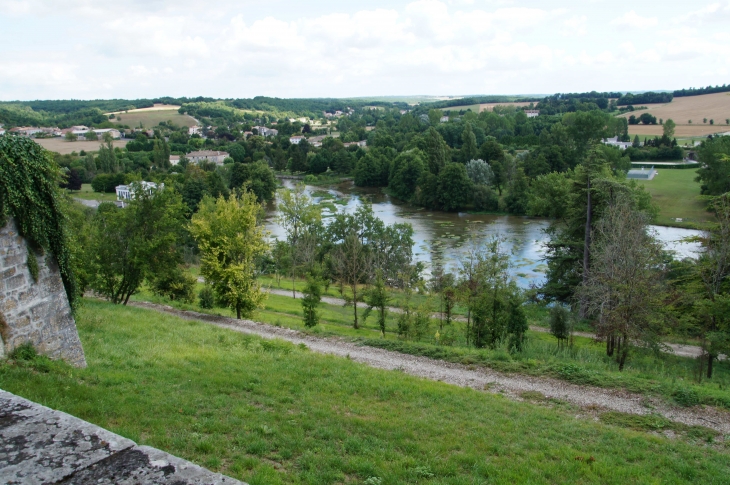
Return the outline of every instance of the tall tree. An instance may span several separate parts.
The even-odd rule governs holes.
[[[434,127],[430,127],[425,134],[425,152],[428,162],[429,171],[435,175],[438,175],[442,168],[446,165],[447,159],[448,146],[441,135]]]
[[[465,163],[473,159],[477,158],[478,153],[477,148],[476,137],[473,131],[471,123],[467,122],[461,136],[462,140],[461,155],[461,161]]]
[[[619,370],[623,370],[631,348],[638,343],[653,348],[658,348],[662,320],[661,316],[664,305],[663,254],[661,245],[648,231],[649,218],[643,213],[634,209],[630,200],[623,194],[617,194],[609,204],[603,216],[596,225],[595,236],[592,246],[592,264],[577,293],[586,315],[596,317],[596,334],[607,341],[607,355],[615,354]]]
[[[266,296],[256,278],[256,260],[267,252],[266,232],[259,220],[261,207],[253,193],[245,192],[239,195],[233,194],[227,199],[221,196],[217,200],[207,196],[201,202],[199,210],[192,218],[190,232],[198,244],[201,255],[201,274],[212,287],[219,300],[235,310],[237,318],[251,315],[261,304]]]

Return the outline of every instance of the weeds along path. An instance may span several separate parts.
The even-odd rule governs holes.
[[[484,368],[476,368],[359,345],[340,338],[320,338],[289,329],[250,321],[175,309],[169,306],[144,302],[130,302],[129,305],[171,314],[186,319],[202,321],[224,328],[265,338],[279,338],[297,344],[303,344],[315,352],[345,357],[375,368],[401,371],[415,376],[493,393],[502,393],[517,400],[524,391],[536,391],[548,398],[564,401],[585,408],[589,413],[599,410],[608,410],[634,414],[646,414],[657,413],[671,420],[688,425],[696,425],[708,427],[725,434],[730,434],[730,413],[710,407],[674,408],[657,399],[616,389],[606,389],[572,384],[555,379],[534,377],[517,374],[504,374]]]
[[[702,351],[698,346],[669,343],[664,343],[676,356],[695,358],[701,355]],[[337,306],[345,306],[345,300],[332,297],[323,296],[321,300],[324,303]],[[288,290],[269,288],[268,292],[275,295],[292,297],[292,291]],[[595,334],[584,332],[573,332],[573,335],[592,339],[596,337]],[[530,325],[530,330],[538,332],[546,333],[550,330],[544,327]],[[402,313],[402,309],[395,307],[389,307],[388,311],[392,313]],[[466,318],[455,316],[451,319],[457,321],[466,322]],[[367,304],[359,301],[358,307],[366,308]],[[296,292],[294,298],[302,298],[303,296],[300,292]],[[431,316],[437,319],[442,317],[439,313],[435,313]]]

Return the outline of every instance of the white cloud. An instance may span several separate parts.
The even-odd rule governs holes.
[[[641,29],[656,26],[658,23],[658,17],[643,17],[638,15],[633,9],[622,16],[611,21],[611,25],[617,26],[618,28],[626,30],[631,29]]]
[[[587,23],[588,19],[586,15],[579,16],[575,15],[564,21],[563,25],[565,29],[562,34],[567,36],[571,35],[582,36],[587,33]]]

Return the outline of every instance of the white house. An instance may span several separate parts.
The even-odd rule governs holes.
[[[449,117],[447,116],[442,116],[440,119],[440,123],[447,123],[449,121]]]
[[[171,155],[169,160],[171,165],[173,165],[174,166],[179,164],[180,160],[180,156],[178,155]]]
[[[617,147],[621,150],[624,150],[629,147],[632,146],[632,142],[624,142],[618,141],[618,137],[615,137],[611,138],[602,140],[604,144]]]
[[[186,156],[190,162],[195,163],[199,163],[204,161],[209,162],[213,162],[219,165],[223,165],[224,160],[230,156],[228,152],[207,150],[205,151],[196,151],[188,153]]]
[[[278,136],[278,130],[265,127],[266,126],[255,126],[251,129],[256,129],[259,135],[262,136],[266,137],[273,136]]]
[[[189,127],[188,132],[189,135],[193,135],[195,134],[200,135],[201,133],[201,127],[199,126],[192,126],[194,127]]]
[[[10,129],[10,133],[15,133],[19,135],[29,137],[43,131],[40,127],[17,127]]]
[[[111,128],[107,128],[109,129],[96,129],[92,130],[100,137],[103,137],[105,133],[109,133],[112,137],[114,139],[120,139],[121,137],[121,133],[119,130]]]
[[[301,141],[305,139],[305,137],[301,136],[293,136],[289,138],[290,143],[293,144],[298,145]]]
[[[0,135],[4,135],[6,132],[4,128],[0,127]]]
[[[524,111],[528,118],[533,118],[539,116],[540,111],[538,110],[524,110]]]
[[[158,189],[158,184],[151,182],[141,181],[143,182],[135,182],[129,185],[120,185],[115,187],[117,198],[117,200],[123,201],[124,200],[130,200],[134,195],[136,190],[140,188],[149,194]],[[159,184],[159,188],[162,189],[164,188],[164,184]]]

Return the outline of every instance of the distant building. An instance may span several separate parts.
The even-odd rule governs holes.
[[[135,190],[140,188],[150,194],[154,191],[158,189],[158,184],[151,182],[141,181],[143,182],[135,182],[129,185],[120,185],[115,187],[117,198],[117,200],[123,201],[126,200],[131,200],[135,194]],[[160,189],[164,188],[164,184],[160,184],[159,187]]]
[[[5,134],[6,132],[6,130],[4,128],[0,127],[0,136]]]
[[[524,111],[528,118],[533,118],[539,116],[540,111],[538,110],[524,110]]]
[[[289,138],[290,143],[293,144],[298,145],[301,141],[305,139],[305,137],[301,136],[293,136]]]
[[[201,135],[201,127],[199,126],[192,126],[194,127],[189,127],[188,132],[189,135],[195,135],[193,134],[200,135]]]
[[[21,136],[25,136],[30,137],[34,135],[43,131],[42,128],[36,127],[16,127],[9,130],[10,132]]]
[[[229,153],[220,151],[209,151],[196,151],[188,153],[186,156],[190,162],[195,163],[199,163],[204,161],[209,162],[213,162],[219,165],[223,165],[224,160],[230,156]]]
[[[624,150],[631,146],[632,146],[632,142],[624,142],[618,141],[618,137],[612,137],[614,138],[605,139],[604,138],[603,143],[609,146],[613,146],[617,147],[622,150]]]
[[[652,180],[657,173],[653,166],[651,168],[647,169],[643,167],[639,169],[633,169],[629,170],[627,174],[627,178],[631,179],[648,180]]]
[[[171,155],[170,158],[170,164],[174,166],[179,164],[180,160],[180,156],[178,155]]]
[[[264,126],[254,126],[252,129],[258,130],[257,131],[260,136],[268,137],[271,136],[278,136],[278,130],[270,128],[268,128]]]
[[[109,129],[96,129],[92,130],[100,137],[102,137],[107,133],[109,133],[112,137],[114,139],[120,139],[121,137],[121,133],[119,130],[111,128],[111,129],[107,128]]]
[[[440,123],[447,123],[449,121],[449,117],[447,116],[442,116],[440,119]]]

